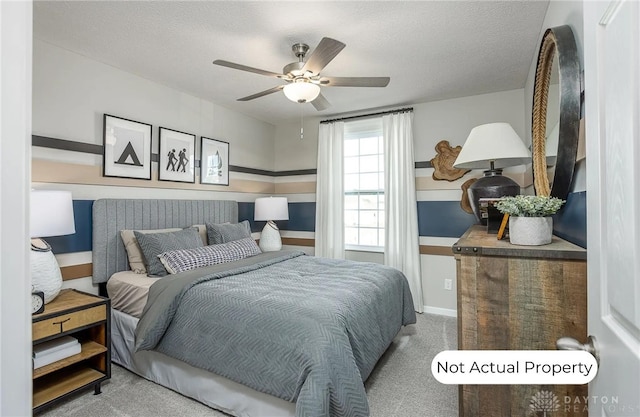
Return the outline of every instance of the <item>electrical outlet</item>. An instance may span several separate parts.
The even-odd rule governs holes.
[[[452,279],[445,279],[444,282],[444,289],[447,290],[452,290]]]

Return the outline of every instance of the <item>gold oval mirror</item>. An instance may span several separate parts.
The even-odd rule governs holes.
[[[535,77],[532,120],[532,150],[534,187],[537,195],[552,196],[565,199],[569,192],[575,167],[578,144],[580,116],[580,67],[574,35],[571,28],[567,25],[547,29],[543,37],[539,51]]]

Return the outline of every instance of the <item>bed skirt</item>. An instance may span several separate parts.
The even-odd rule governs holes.
[[[237,417],[295,417],[295,403],[290,403],[279,398],[262,393],[228,379],[204,370],[196,368],[183,362],[154,351],[141,351],[134,354],[134,334],[138,319],[125,313],[112,309],[111,329],[112,333],[112,361],[145,378],[196,400],[211,407]]]

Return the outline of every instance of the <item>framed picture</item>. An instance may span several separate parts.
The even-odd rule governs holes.
[[[103,176],[151,180],[151,142],[152,128],[150,124],[142,123],[106,114],[104,114],[103,123]]]
[[[200,173],[200,182],[203,184],[229,185],[229,143],[204,137],[201,137],[201,150]]]
[[[160,127],[159,130],[159,180],[166,181],[173,181],[195,183],[195,135]]]

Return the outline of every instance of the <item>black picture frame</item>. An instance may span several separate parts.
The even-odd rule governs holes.
[[[159,142],[158,165],[159,172],[158,179],[164,181],[195,183],[195,135],[163,127],[159,127]]]
[[[205,137],[201,137],[200,180],[200,184],[208,184],[229,186],[229,143],[224,141]]]
[[[104,113],[103,119],[103,176],[136,179],[151,180],[151,161],[152,125]]]

